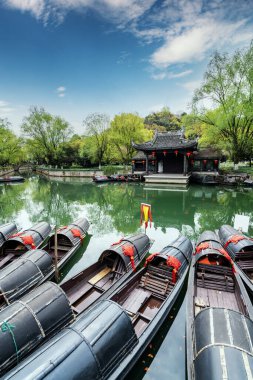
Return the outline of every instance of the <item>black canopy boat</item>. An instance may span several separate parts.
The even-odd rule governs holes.
[[[163,323],[175,301],[185,280],[193,248],[189,239],[182,236],[160,252],[149,256],[146,262],[146,266],[134,275],[111,295],[108,300],[103,300],[90,307],[78,317],[76,321],[56,335],[32,354],[2,379],[43,379],[52,380],[58,378],[64,380],[84,378],[88,380],[95,379],[123,379],[133,366]]]
[[[15,324],[15,319],[12,318],[13,310],[20,309],[20,305],[26,304],[28,299],[31,300],[36,298],[36,304],[49,303],[52,293],[63,294],[68,301],[68,307],[73,315],[79,314],[98,299],[106,298],[130,276],[135,268],[147,254],[152,243],[146,234],[141,233],[135,235],[123,238],[102,253],[98,261],[76,276],[58,287],[51,286],[49,281],[47,286],[44,284],[38,287],[33,291],[22,297],[0,312],[0,325],[8,320],[10,324]],[[20,358],[24,356],[40,343],[42,336],[37,343],[33,342],[34,336],[28,331],[26,336],[27,319],[29,314],[25,313],[23,317],[21,312],[18,317],[19,323],[15,330],[17,337],[23,337],[19,345],[21,353]],[[6,353],[2,354],[4,358],[1,362],[1,344],[1,333],[0,336],[0,371],[4,372],[16,363],[14,356],[9,365],[6,361]],[[58,307],[58,303],[54,303],[51,308],[46,308],[47,319],[52,313],[52,317],[56,323],[59,316],[58,312],[55,313],[54,306]],[[45,260],[35,261],[37,256],[35,251],[31,251],[29,254],[34,256],[29,259],[34,261],[36,265],[40,265],[40,270],[47,268]],[[21,292],[17,290],[14,294],[10,292],[7,296],[8,303],[12,302],[20,296]],[[10,282],[16,275],[14,271],[5,277],[7,283],[10,275]],[[49,299],[42,296],[44,288],[48,289]],[[54,333],[58,331],[61,324],[55,324]],[[20,278],[23,272],[21,268],[18,272]],[[44,339],[48,338],[49,334],[45,334]],[[2,291],[1,297],[5,296]],[[14,355],[14,349],[11,354]],[[24,281],[25,284],[30,282]],[[45,252],[48,257],[49,255]]]
[[[0,249],[6,240],[12,235],[18,232],[18,231],[17,227],[15,223],[7,223],[0,226]]]
[[[139,233],[121,239],[102,252],[97,262],[87,268],[76,275],[72,278],[61,284],[61,287],[65,292],[76,314],[79,314],[97,300],[107,298],[112,292],[132,275],[132,273],[141,262],[149,251],[150,248],[153,242],[149,239],[147,235],[143,233]]]
[[[38,222],[32,226],[28,229],[11,235],[3,244],[0,251],[0,268],[1,270],[4,266],[17,259],[24,253],[31,249],[39,248],[44,243],[51,231],[51,226],[46,222]]]
[[[243,380],[252,379],[253,371],[253,321],[253,308],[246,290],[240,276],[236,271],[232,260],[220,243],[219,237],[213,231],[205,231],[199,238],[191,266],[188,281],[188,294],[186,326],[187,344],[187,364],[188,380],[221,380],[225,379],[234,380],[238,379]]]
[[[228,252],[229,256],[235,261],[237,267],[237,271],[239,272],[241,277],[246,284],[252,294],[253,292],[253,239],[247,236],[235,229],[231,226],[227,225],[222,225],[219,230],[219,236],[224,249]]]
[[[0,311],[0,378],[9,369],[16,365],[20,360],[46,339],[54,334],[74,320],[74,315],[68,300],[65,294],[59,286],[54,283],[48,281],[13,303],[4,309]]]
[[[33,249],[27,252],[4,268],[0,272],[0,308],[4,307],[20,297],[32,289],[32,288],[41,284],[47,280],[55,278],[55,260],[56,260],[54,248],[55,240],[55,236],[52,234],[43,249]],[[85,237],[89,227],[89,223],[87,219],[83,217],[78,219],[68,226],[60,228],[57,233],[57,267],[59,271],[80,247],[84,237]],[[28,248],[24,244],[20,247],[19,245],[23,235],[19,235],[9,240],[3,248],[3,252],[8,254],[9,251],[14,252],[16,257],[16,253],[15,246],[19,247],[18,254],[20,251],[24,252],[24,248]]]

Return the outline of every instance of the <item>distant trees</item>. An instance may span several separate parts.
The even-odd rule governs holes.
[[[83,123],[85,127],[87,134],[91,138],[87,141],[88,143],[88,154],[94,159],[98,162],[100,169],[108,144],[108,129],[110,125],[110,120],[109,116],[103,113],[92,113],[87,116]]]
[[[253,44],[251,44],[248,50],[238,51],[232,56],[225,54],[215,53],[209,64],[208,68],[205,74],[203,83],[199,89],[195,92],[193,100],[193,108],[198,119],[204,123],[206,127],[203,132],[207,140],[213,139],[217,142],[222,139],[226,145],[232,159],[236,164],[240,160],[252,158],[253,148],[252,140],[253,136]]]
[[[180,118],[172,113],[168,107],[164,107],[161,111],[157,112],[154,112],[146,116],[144,120],[144,123],[147,128],[152,130],[156,129],[160,131],[172,131],[177,130],[181,128],[181,122]]]
[[[24,143],[22,139],[17,137],[10,129],[10,123],[5,119],[0,119],[0,164],[1,166],[17,164],[21,162],[26,160],[24,148]]]
[[[152,137],[152,132],[147,130],[144,126],[143,119],[139,115],[130,113],[123,113],[119,115],[116,115],[111,123],[110,133],[109,131],[110,140],[117,150],[119,154],[120,161],[124,163],[124,164],[128,164],[133,156],[135,150],[132,145],[133,140],[136,143],[148,140]]]
[[[30,110],[30,115],[25,118],[21,128],[24,133],[29,139],[28,147],[31,154],[38,162],[45,162],[49,164],[55,164],[60,162],[62,150],[64,145],[68,140],[72,132],[68,123],[60,117],[49,114],[44,108],[32,107]]]

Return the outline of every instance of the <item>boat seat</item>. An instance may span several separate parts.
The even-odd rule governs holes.
[[[167,276],[167,278],[161,277],[158,275],[146,272],[141,278],[140,285],[142,287],[152,292],[153,293],[158,294],[162,296],[167,296],[171,291],[174,286],[174,285],[170,280]]]

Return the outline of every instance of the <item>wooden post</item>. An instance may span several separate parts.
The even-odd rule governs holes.
[[[187,172],[187,160],[185,152],[184,155],[184,162],[183,175],[185,176]]]
[[[58,250],[57,233],[57,226],[55,226],[55,230],[54,247],[54,251],[55,267],[55,277],[57,284],[59,280],[58,260]]]
[[[146,153],[146,172],[148,175],[148,153]]]

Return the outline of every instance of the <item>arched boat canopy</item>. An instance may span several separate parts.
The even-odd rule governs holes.
[[[116,255],[120,257],[126,271],[132,270],[138,265],[148,252],[152,244],[148,236],[144,233],[141,233],[133,235],[121,239],[113,244],[107,250],[103,251],[99,259],[101,261],[106,257]],[[132,253],[133,260],[131,260],[131,255]]]
[[[253,322],[248,318],[242,314],[232,310],[220,308],[206,308],[199,312],[194,321],[194,333],[195,347],[194,362],[195,380],[201,380],[203,379],[208,380],[224,379],[235,380],[247,380],[253,378]]]
[[[146,265],[150,264],[153,265],[157,265],[159,262],[164,261],[168,262],[169,257],[175,258],[176,262],[180,261],[180,265],[177,271],[180,278],[181,273],[185,270],[186,266],[188,266],[192,256],[193,250],[193,246],[191,241],[186,237],[181,235],[167,246],[162,249],[159,253],[151,254],[146,261]],[[172,271],[173,266],[171,266]]]
[[[1,248],[3,244],[11,235],[16,233],[17,231],[17,227],[15,223],[6,223],[8,224],[1,225],[0,228],[0,248]]]
[[[82,217],[67,226],[62,227],[58,229],[57,233],[58,245],[61,246],[68,246],[70,247],[75,246],[80,243],[87,233],[88,230],[90,225],[89,221],[84,217]],[[54,234],[52,237],[51,235],[49,242],[49,247],[54,246],[55,239]]]
[[[28,229],[12,235],[2,246],[2,255],[6,255],[10,253],[22,253],[28,251],[26,250],[34,249],[42,244],[45,239],[51,231],[51,227],[49,223],[45,222],[38,222]]]
[[[19,360],[33,350],[41,342],[50,335],[57,332],[63,327],[73,320],[73,313],[67,297],[61,288],[57,285],[51,282],[47,282],[40,286],[7,307],[0,312],[0,347],[4,347],[0,352],[0,376],[4,374],[9,369],[16,365]],[[14,344],[13,336],[15,340]]]
[[[211,231],[204,231],[200,236],[197,242],[196,248],[195,251],[195,261],[197,262],[201,261],[205,257],[210,256],[208,257],[213,256],[214,259],[217,259],[218,257],[222,260],[220,264],[224,265],[225,262],[227,264],[225,265],[233,266],[233,263],[231,259],[227,253],[222,246],[219,237],[215,232]],[[211,262],[209,263],[209,259],[207,259],[204,263],[206,264],[211,264]]]
[[[26,293],[43,279],[44,277],[52,268],[53,261],[52,258],[45,250],[36,249],[28,252],[24,255],[22,255],[19,259],[14,261],[0,271],[0,306],[2,303],[7,304],[12,302]]]
[[[220,239],[223,246],[227,251],[233,260],[235,260],[236,253],[245,252],[253,252],[253,240],[232,227],[232,226],[228,225],[224,225],[220,227],[219,232]]]
[[[6,375],[5,379],[14,379],[19,380],[27,378],[35,379],[35,378],[51,380],[59,379],[63,380],[74,379],[87,379],[106,380],[119,365],[124,358],[129,354],[138,342],[138,340],[129,317],[125,311],[117,304],[111,301],[106,300],[98,303],[87,312],[85,312],[73,323],[58,334],[52,339],[37,350],[13,370]]]

